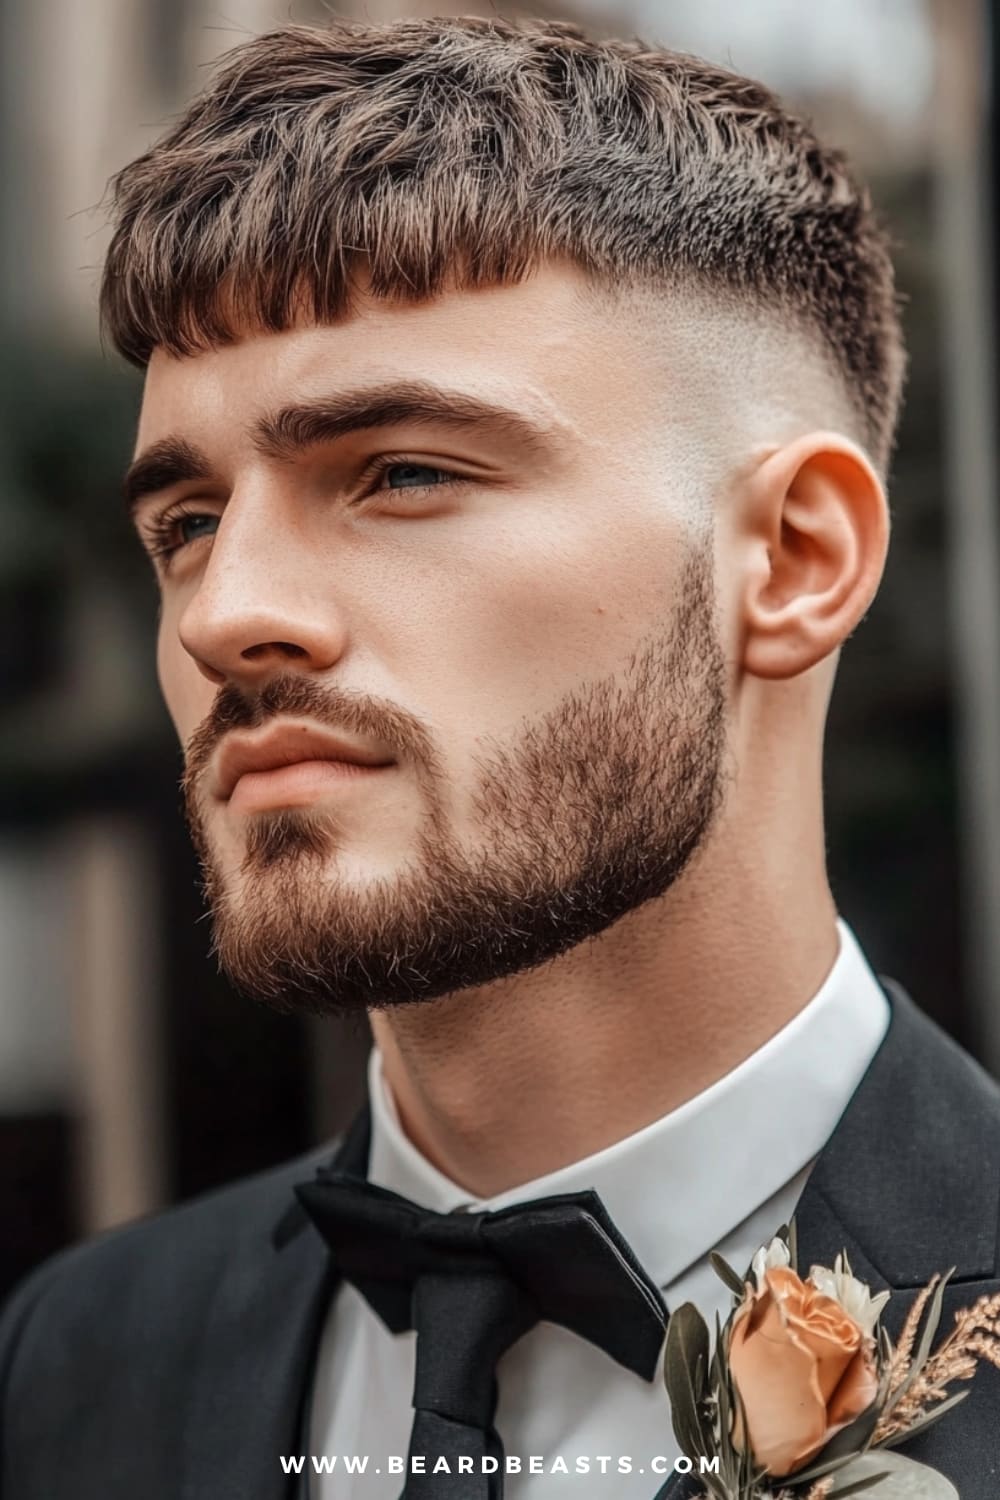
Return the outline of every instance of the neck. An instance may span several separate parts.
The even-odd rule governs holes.
[[[732,1070],[807,1005],[831,970],[837,956],[836,909],[825,875],[822,818],[816,817],[813,839],[803,839],[801,820],[781,821],[792,830],[787,849],[761,849],[750,828],[736,829],[730,815],[670,892],[623,918],[607,931],[536,970],[427,1003],[392,1008],[372,1014],[373,1036],[383,1055],[384,1074],[407,1136],[436,1167],[476,1197],[491,1197],[601,1150],[670,1112]]]

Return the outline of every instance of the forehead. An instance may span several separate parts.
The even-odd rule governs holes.
[[[350,315],[333,324],[300,323],[278,334],[250,329],[234,343],[180,359],[156,350],[148,367],[137,442],[138,449],[178,432],[214,445],[238,444],[241,432],[261,416],[292,401],[416,379],[514,408],[541,423],[584,434],[609,426],[637,427],[663,397],[658,383],[669,373],[659,342],[642,336],[643,320],[631,315],[620,298],[607,298],[574,266],[546,266],[517,284],[445,292],[431,300],[404,304],[360,294]]]

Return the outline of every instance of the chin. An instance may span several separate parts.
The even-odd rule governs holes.
[[[225,853],[217,845],[213,852],[215,860],[235,863],[243,874],[251,878],[277,866],[287,868],[298,863],[314,866],[317,860],[327,861],[337,848],[338,832],[336,821],[329,812],[313,805],[308,807],[279,808],[271,811],[249,815],[242,819],[239,834],[230,828],[226,830]]]

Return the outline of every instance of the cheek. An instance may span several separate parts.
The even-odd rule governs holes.
[[[604,514],[602,508],[572,512],[545,515],[511,514],[500,523],[457,529],[451,558],[421,556],[397,579],[390,625],[377,650],[395,678],[428,713],[432,729],[459,783],[468,775],[469,757],[485,750],[484,738],[509,742],[583,683],[621,674],[633,650],[649,636],[667,630],[676,604],[675,586],[689,541],[675,516]]]
[[[208,714],[217,690],[200,672],[189,654],[181,645],[175,624],[165,612],[159,628],[157,644],[157,669],[160,688],[181,744],[185,745],[193,732]]]
[[[668,627],[676,603],[674,587],[688,542],[671,519],[619,515],[616,520],[582,514],[510,529],[488,553],[468,552],[462,564],[463,588],[449,600],[450,627],[440,641],[450,659],[452,680],[462,683],[464,693],[501,707],[503,698],[519,713],[541,712],[579,682],[618,672],[639,641]]]

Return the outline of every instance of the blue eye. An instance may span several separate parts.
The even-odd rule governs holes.
[[[385,467],[384,474],[390,489],[433,487],[433,481],[450,478],[444,471],[430,466],[411,463],[395,463]],[[392,483],[392,477],[398,475],[402,476],[402,483]]]
[[[219,517],[209,513],[193,513],[179,517],[176,523],[177,532],[181,542],[185,544],[198,539],[203,536],[213,534],[218,525]]]
[[[213,536],[220,520],[217,514],[189,509],[183,504],[150,519],[140,530],[151,558],[166,567],[175,554],[184,547],[201,539]]]

